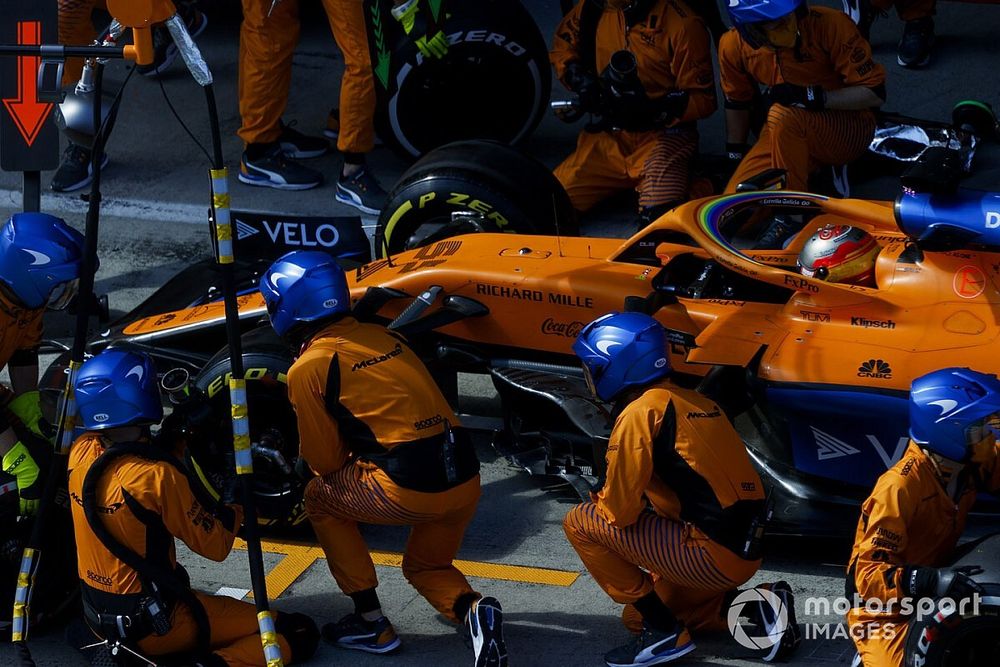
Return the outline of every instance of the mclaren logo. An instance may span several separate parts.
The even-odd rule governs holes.
[[[881,359],[869,359],[861,364],[858,369],[857,377],[865,377],[877,379],[892,379],[892,370],[888,362]]]
[[[695,411],[689,412],[686,414],[687,419],[710,418],[715,418],[721,416],[721,412],[718,408],[710,412],[705,412]]]
[[[817,458],[821,461],[848,456],[860,453],[860,450],[837,438],[814,427],[810,427],[814,437],[817,447]]]
[[[402,354],[403,350],[401,344],[397,343],[394,349],[384,354],[357,362],[352,367],[352,372],[372,366],[389,360]]]
[[[866,328],[895,329],[897,324],[891,320],[875,320],[862,317],[851,316],[851,326]]]

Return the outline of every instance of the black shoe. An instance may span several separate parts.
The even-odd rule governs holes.
[[[58,192],[71,192],[90,185],[92,178],[91,151],[79,145],[70,143],[64,152],[62,160],[50,183],[51,190]],[[108,155],[104,153],[100,167],[102,171],[108,165],[109,161]]]
[[[277,142],[270,145],[257,145],[244,151],[241,161],[238,176],[239,181],[251,185],[287,190],[304,190],[316,187],[324,181],[320,172],[304,167],[288,160]]]
[[[146,77],[157,77],[170,68],[177,58],[179,52],[168,30],[165,26],[160,25],[153,28],[153,37],[154,59],[150,65],[136,65],[137,72]],[[193,10],[184,19],[191,37],[195,38],[203,32],[208,24],[207,17],[201,11]]]
[[[606,653],[604,657],[607,667],[632,667],[663,664],[677,659],[695,650],[695,645],[687,629],[679,624],[670,632],[665,632],[651,628],[644,623],[642,632],[631,639],[630,643]]]
[[[503,638],[502,621],[503,614],[501,604],[493,597],[483,597],[473,602],[466,616],[465,625],[469,633],[475,660],[475,667],[506,667],[508,663],[506,646]]]
[[[385,654],[395,650],[402,644],[390,622],[384,616],[375,621],[366,621],[359,614],[353,613],[345,616],[336,623],[330,623],[323,626],[321,633],[324,640],[341,648],[353,649],[378,654]]]
[[[885,13],[875,9],[872,5],[871,0],[842,0],[843,7],[843,11],[857,24],[859,31],[866,40],[870,42],[870,33],[871,27],[875,20],[880,16],[885,16]]]
[[[281,123],[281,134],[278,141],[286,157],[298,159],[312,158],[321,156],[329,150],[329,142],[322,138],[306,135],[294,129],[296,121],[287,124]]]
[[[899,43],[897,61],[899,65],[909,68],[925,67],[930,61],[932,47],[935,39],[933,18],[925,17],[906,22],[904,26],[903,35]]]
[[[382,188],[374,177],[369,173],[368,168],[364,167],[353,176],[346,178],[342,177],[338,181],[335,197],[337,201],[356,208],[369,215],[378,215],[387,202],[387,194]]]
[[[797,623],[794,604],[794,596],[790,587],[786,582],[780,581],[769,585],[770,592],[777,596],[786,612],[785,627],[783,631],[778,627],[780,620],[780,610],[776,610],[769,604],[759,603],[759,614],[760,624],[765,635],[772,636],[776,632],[782,632],[780,640],[776,642],[762,658],[765,662],[786,661],[796,650],[801,642],[801,630]]]

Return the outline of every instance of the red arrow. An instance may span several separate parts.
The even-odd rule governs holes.
[[[37,99],[37,75],[40,58],[36,56],[18,56],[18,94],[16,99],[3,99],[4,104],[18,128],[27,145],[31,146],[41,130],[45,121],[53,107],[53,103],[40,103]],[[39,45],[41,41],[41,24],[38,20],[18,23],[18,45]]]

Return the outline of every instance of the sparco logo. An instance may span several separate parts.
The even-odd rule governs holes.
[[[430,418],[414,422],[414,426],[415,430],[423,430],[441,423],[445,420],[439,413]]]
[[[890,379],[892,376],[892,370],[888,362],[881,359],[871,359],[864,362],[859,366],[857,375],[860,377],[866,377],[878,379]]]
[[[857,317],[851,316],[851,326],[867,328],[893,329],[896,327],[896,323],[891,320],[874,320],[863,317]]]
[[[584,327],[586,323],[579,321],[567,322],[558,322],[548,317],[542,324],[541,328],[541,332],[546,335],[554,335],[572,338],[576,338]]]
[[[357,362],[352,367],[352,372],[372,366],[389,360],[401,354],[403,350],[402,349],[401,344],[397,343],[394,349],[384,354]]]
[[[716,409],[710,412],[705,412],[693,411],[687,413],[687,419],[708,418],[712,418],[719,417],[721,413],[719,409]]]

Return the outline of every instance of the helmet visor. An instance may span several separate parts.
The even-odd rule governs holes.
[[[990,435],[996,436],[998,426],[1000,426],[1000,413],[994,413],[973,422],[965,428],[965,434],[966,444],[970,446],[974,446],[985,440]]]
[[[54,288],[50,294],[46,306],[49,310],[64,310],[70,303],[77,294],[79,290],[79,277],[70,281],[61,284]]]

